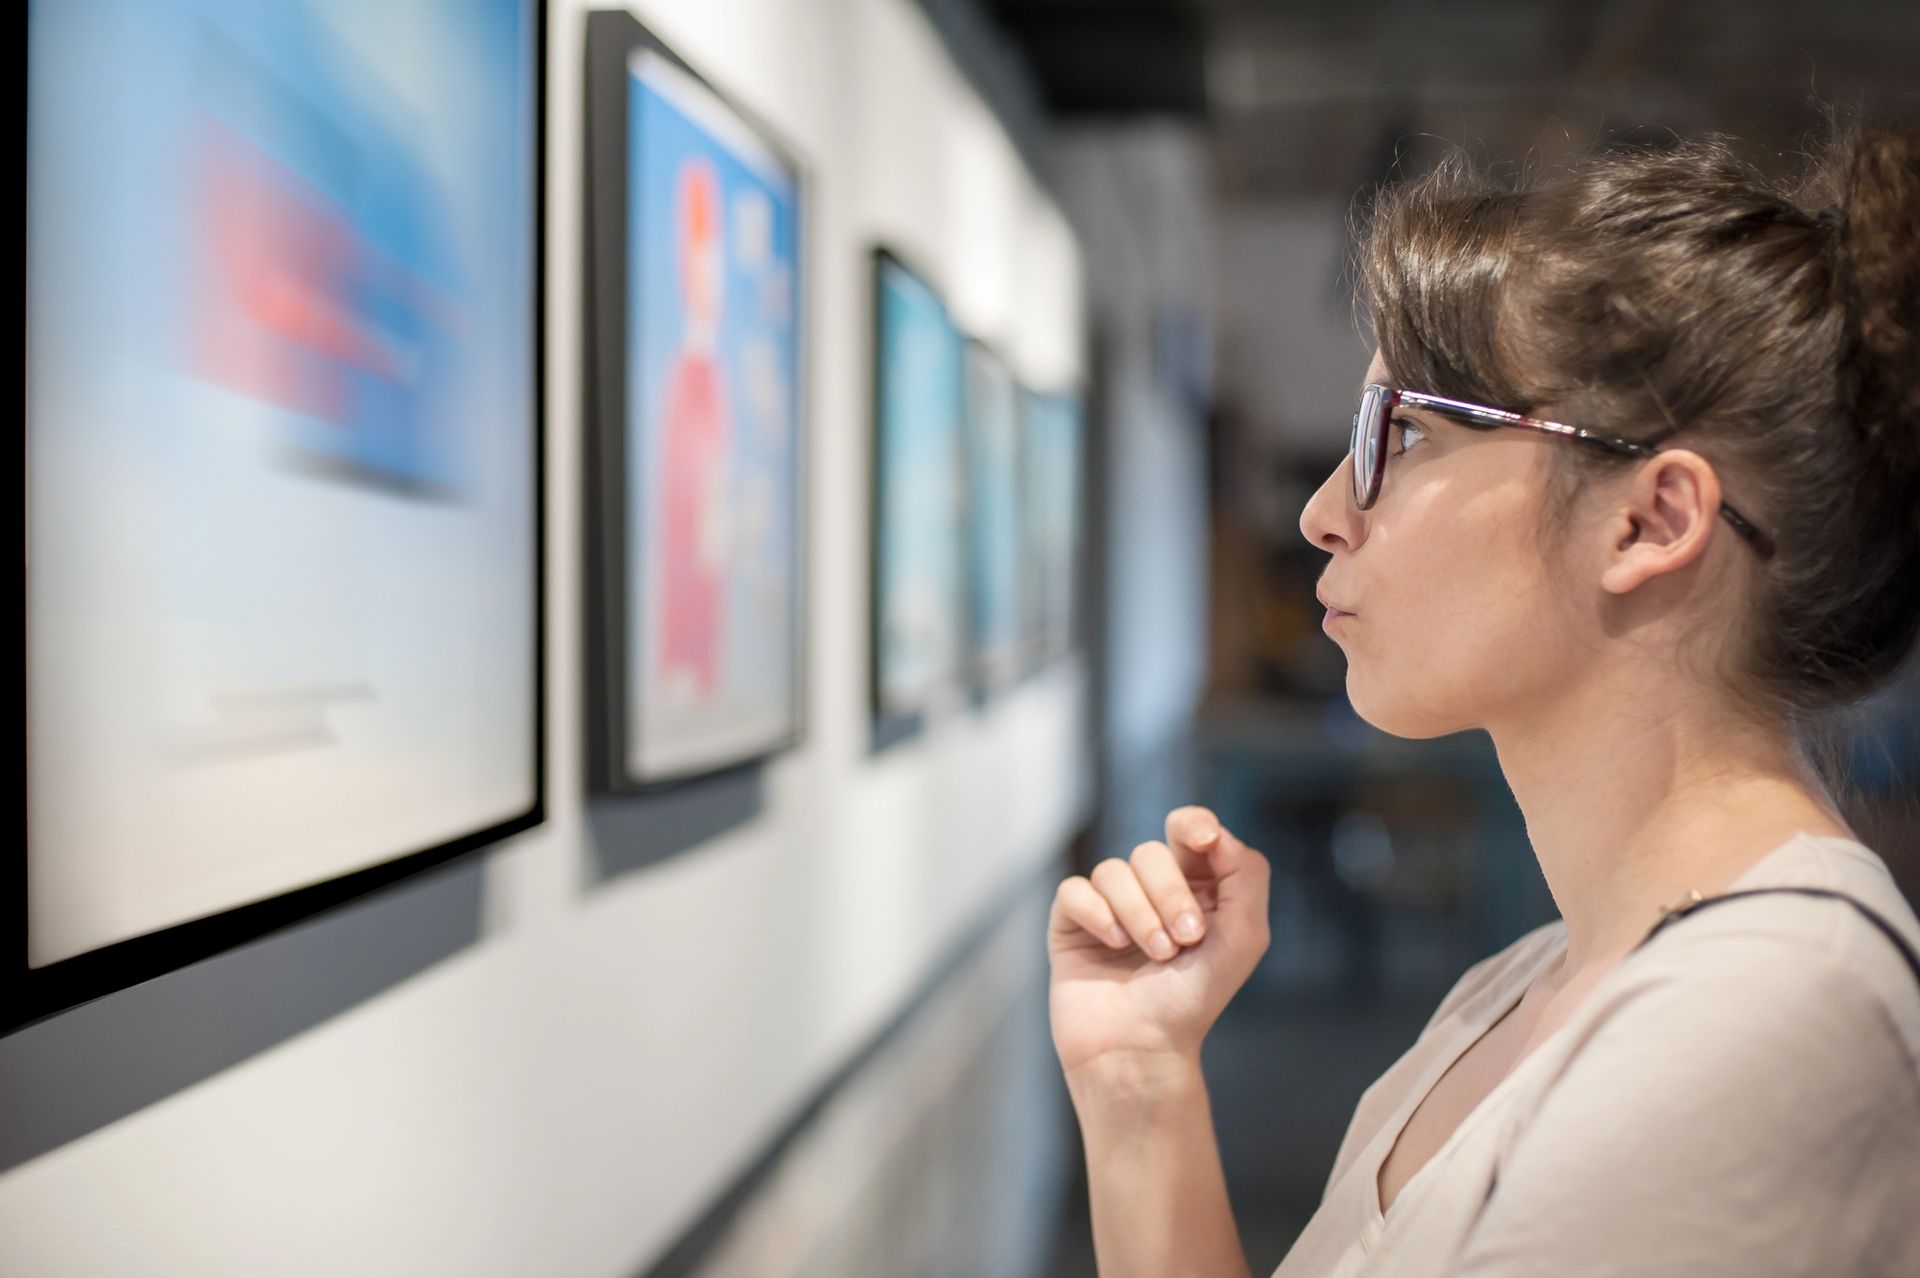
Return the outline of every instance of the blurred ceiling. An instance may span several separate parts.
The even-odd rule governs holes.
[[[1920,115],[1920,3],[1910,0],[1466,0],[1448,4],[1403,0],[989,0],[990,11],[1028,54],[1051,112],[1062,118],[1175,115],[1207,123],[1222,196],[1251,199],[1347,196],[1400,165],[1415,172],[1445,143],[1462,143],[1490,158],[1559,153],[1603,136],[1644,140],[1718,129],[1752,141],[1782,169],[1821,122],[1815,99]]]
[[[987,0],[989,10],[1025,51],[1039,79],[1049,110],[1057,116],[1074,117],[1151,114],[1204,115],[1208,109],[1204,72],[1203,7],[1192,0]]]

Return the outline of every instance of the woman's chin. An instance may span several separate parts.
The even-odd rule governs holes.
[[[1377,730],[1399,738],[1414,740],[1432,739],[1464,730],[1469,726],[1455,717],[1437,713],[1435,707],[1366,686],[1364,682],[1356,679],[1350,664],[1346,683],[1349,703],[1358,717]]]

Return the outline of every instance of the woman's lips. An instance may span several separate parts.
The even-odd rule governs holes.
[[[1343,612],[1337,609],[1329,607],[1323,619],[1323,629],[1329,627],[1337,620],[1353,616],[1354,614]]]

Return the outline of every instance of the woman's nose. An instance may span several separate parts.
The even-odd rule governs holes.
[[[1364,539],[1364,524],[1351,499],[1351,484],[1348,478],[1351,461],[1350,457],[1336,467],[1308,501],[1303,509],[1299,526],[1303,537],[1318,549],[1329,552],[1356,549]]]

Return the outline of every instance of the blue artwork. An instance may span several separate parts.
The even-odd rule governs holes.
[[[32,6],[29,34],[28,341],[31,928],[36,959],[59,959],[466,837],[531,813],[536,797],[538,153],[538,5],[526,0],[99,0]]]
[[[968,594],[975,683],[988,687],[1004,684],[1018,675],[1023,655],[1022,610],[1020,460],[1017,385],[1008,367],[989,347],[976,342],[967,346],[965,365],[967,436]]]
[[[1061,655],[1071,648],[1075,635],[1074,605],[1081,549],[1083,425],[1079,398],[1069,392],[1033,392],[1026,397],[1025,446],[1026,532],[1026,628],[1035,653],[1043,660]]]
[[[799,549],[799,183],[795,169],[703,82],[659,52],[644,47],[631,56],[628,74],[628,290],[627,773],[643,781],[689,775],[764,753],[796,731]]]
[[[939,297],[929,285],[891,256],[876,256],[877,465],[876,518],[876,710],[885,717],[923,709],[934,689],[957,680],[964,652],[962,372],[964,341]]]

